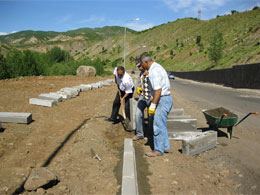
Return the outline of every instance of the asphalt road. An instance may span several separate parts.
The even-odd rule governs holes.
[[[260,115],[253,115],[244,120],[241,124],[233,128],[233,135],[232,139],[229,139],[225,136],[218,135],[218,142],[217,149],[212,152],[209,161],[214,158],[214,163],[219,164],[224,163],[226,168],[230,170],[229,176],[232,177],[235,186],[238,186],[238,193],[247,194],[260,194],[260,157],[259,153],[260,147]],[[178,101],[181,101],[185,112],[198,120],[198,128],[208,128],[206,121],[202,113],[197,109],[212,109],[220,107],[223,107],[238,115],[238,119],[241,119],[250,112],[256,112],[260,113],[260,90],[237,89],[209,83],[204,83],[181,79],[171,80],[171,88],[174,93],[178,94]],[[225,135],[226,129],[222,128],[217,132]],[[237,174],[231,174],[235,170],[239,170]]]
[[[220,107],[223,107],[238,115],[238,119],[242,119],[244,116],[250,112],[256,112],[260,113],[260,90],[233,89],[233,88],[207,83],[196,82],[188,80],[180,79],[171,80],[171,86],[174,92],[179,94],[184,98],[196,104],[205,109],[212,109]],[[242,124],[252,131],[259,133],[260,129],[260,115],[256,116],[250,116],[245,120],[240,124]]]

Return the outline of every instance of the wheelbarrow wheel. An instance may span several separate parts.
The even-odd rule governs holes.
[[[228,133],[228,138],[231,139],[232,137],[232,127],[228,127],[227,129]]]

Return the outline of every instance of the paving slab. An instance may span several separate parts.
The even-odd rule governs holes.
[[[124,143],[124,147],[123,164],[122,179],[122,183],[121,194],[124,195],[137,195],[138,193],[137,175],[136,171],[135,152],[132,139],[126,138],[125,137]]]
[[[200,153],[213,148],[216,147],[217,141],[217,132],[212,130],[210,131],[202,132],[202,133],[196,136],[184,139],[182,142],[182,153],[189,156],[192,156]]]
[[[58,101],[56,102],[61,102],[62,101],[62,97],[61,96],[57,94],[53,94],[52,92],[52,94],[48,93],[49,94],[45,93],[47,94],[40,94],[38,97],[38,99],[51,100]]]
[[[34,98],[30,98],[29,101],[30,104],[35,105],[43,106],[48,107],[52,107],[56,105],[57,105],[57,101],[53,100],[49,100]]]
[[[14,123],[20,123],[27,124],[31,122],[32,120],[32,115],[31,113],[27,113],[11,112],[0,112],[0,120],[1,122]]]
[[[189,131],[187,132],[193,131],[197,131],[197,119],[167,119],[167,126],[168,132],[182,132]]]

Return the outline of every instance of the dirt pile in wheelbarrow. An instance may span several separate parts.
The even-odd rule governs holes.
[[[219,108],[205,111],[207,112],[206,113],[216,118],[221,118],[225,113],[226,115],[226,117],[231,118],[236,117],[238,116],[228,110],[222,107]]]

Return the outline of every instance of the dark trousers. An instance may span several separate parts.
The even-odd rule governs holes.
[[[111,117],[112,119],[116,119],[118,115],[119,111],[121,105],[119,92],[118,91],[114,100],[112,110]],[[133,94],[134,93],[130,93],[125,99],[125,110],[126,116],[130,121],[130,104],[129,99],[132,98]],[[122,98],[125,94],[125,92],[120,90]],[[132,90],[134,91],[134,86]]]

